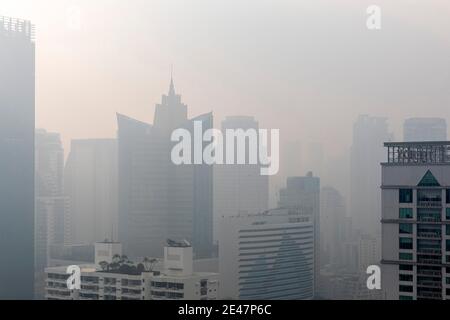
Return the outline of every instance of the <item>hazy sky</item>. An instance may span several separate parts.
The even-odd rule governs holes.
[[[175,87],[189,107],[190,116],[213,110],[217,121],[226,115],[243,114],[254,115],[264,128],[282,128],[282,140],[321,141],[328,155],[337,155],[350,146],[352,124],[359,113],[388,116],[397,139],[401,139],[401,125],[404,118],[416,116],[439,116],[450,120],[450,2],[446,0],[379,0],[375,1],[355,0],[270,0],[44,0],[0,0],[0,14],[30,19],[37,25],[37,126],[61,133],[67,148],[71,138],[114,137],[116,129],[115,113],[119,112],[146,121],[152,121],[154,105],[168,88],[171,66],[174,66]],[[366,27],[366,8],[373,3],[382,8],[382,31],[369,31]],[[81,30],[72,29],[68,12],[73,7],[81,9]]]

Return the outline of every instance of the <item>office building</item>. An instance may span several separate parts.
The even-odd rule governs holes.
[[[382,165],[382,288],[386,299],[415,300],[433,300],[450,299],[450,142],[405,142],[403,143],[386,143],[388,159]]]
[[[300,214],[309,216],[313,222],[314,232],[314,259],[315,289],[318,290],[318,285],[317,278],[320,272],[320,178],[314,176],[312,172],[309,172],[305,177],[288,177],[286,187],[280,190],[279,198],[279,207],[283,208],[287,208]]]
[[[379,187],[381,184],[381,179],[379,167],[379,163],[385,159],[385,153],[383,147],[383,143],[392,140],[392,136],[389,131],[387,119],[382,117],[374,117],[366,115],[361,115],[355,123],[353,129],[353,140],[350,155],[350,215],[352,219],[353,228],[361,235],[365,234],[376,239],[377,243],[376,248],[378,262],[381,257],[381,227],[379,222],[381,218],[381,193]],[[358,270],[362,272],[366,270]]]
[[[0,263],[0,299],[32,299],[34,294],[34,169],[35,91],[35,57],[34,26],[28,21],[0,16],[0,168],[0,254],[4,263]]]
[[[331,265],[335,267],[340,267],[344,265],[346,261],[343,261],[344,243],[347,239],[345,230],[347,221],[345,199],[337,190],[331,187],[325,187],[321,189],[320,198],[320,228],[321,236],[320,240],[321,252],[321,265]]]
[[[175,165],[171,160],[171,150],[175,143],[171,142],[171,135],[174,129],[183,128],[192,133],[194,121],[201,122],[204,131],[212,127],[212,114],[210,113],[191,119],[187,119],[187,106],[181,102],[181,96],[176,93],[173,81],[171,81],[168,94],[162,96],[162,102],[155,107],[154,124],[149,124],[118,114],[119,194],[119,240],[123,243],[125,251],[132,257],[154,256],[160,258],[163,254],[162,249],[167,238],[176,239],[186,239],[194,244],[196,258],[209,256],[212,252],[212,212],[213,208],[212,197],[212,167],[207,165]]]
[[[229,299],[262,300],[281,299],[313,299],[314,293],[314,225],[312,216],[299,214],[297,211],[285,209],[274,209],[263,213],[251,215],[247,214],[223,217],[220,222],[219,251],[220,299]]]
[[[52,245],[63,244],[65,240],[65,222],[68,211],[68,201],[63,195],[63,180],[64,152],[59,134],[48,132],[42,129],[38,129],[35,133],[35,223],[35,271],[36,281],[35,286],[36,298],[43,298],[44,280],[44,269],[49,265],[50,249]]]
[[[113,240],[117,238],[118,202],[117,140],[113,139],[87,139],[85,140],[73,140],[71,144],[71,150],[66,163],[64,178],[65,193],[69,200],[69,217],[67,223],[69,243],[73,245],[84,244],[90,244],[107,239]]]
[[[255,214],[268,210],[269,184],[268,176],[261,175],[259,164],[250,164],[246,161],[247,164],[226,164],[214,166],[214,233],[215,241],[218,241],[219,225],[222,217],[227,216],[234,216],[240,214]],[[225,133],[227,129],[236,130],[240,129],[246,131],[250,129],[258,130],[259,126],[258,122],[252,117],[244,116],[232,116],[226,118],[222,123],[222,132]],[[250,151],[250,143],[245,144],[246,160]],[[224,146],[227,142],[227,138],[224,133]]]

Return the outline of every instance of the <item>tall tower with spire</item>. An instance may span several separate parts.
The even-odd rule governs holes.
[[[155,110],[154,123],[155,127],[166,130],[172,130],[182,125],[187,119],[187,106],[181,102],[181,95],[176,94],[173,77],[171,77],[168,94],[162,96],[162,100],[161,103],[156,105]]]
[[[155,257],[162,256],[166,239],[182,240],[186,239],[192,243],[196,257],[209,257],[212,252],[212,167],[205,165],[185,165],[177,166],[169,159],[173,143],[170,138],[174,129],[183,128],[192,132],[194,121],[201,121],[204,129],[212,128],[213,121],[211,112],[188,120],[186,105],[181,102],[181,95],[176,93],[174,82],[172,77],[167,95],[163,95],[161,103],[156,105],[153,125],[141,122],[122,115],[118,115],[119,173],[119,241],[123,243],[125,252],[132,257],[150,256]]]

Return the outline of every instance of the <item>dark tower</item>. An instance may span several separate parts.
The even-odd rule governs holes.
[[[0,17],[0,190],[0,299],[33,299],[34,265],[34,139],[35,117],[35,47],[33,37],[33,26],[29,21]]]

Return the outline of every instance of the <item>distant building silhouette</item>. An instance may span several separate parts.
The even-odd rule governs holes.
[[[213,121],[211,113],[191,119],[187,118],[187,106],[181,102],[181,96],[176,94],[173,80],[171,80],[168,94],[162,96],[162,103],[156,105],[153,125],[138,121],[125,116],[118,114],[119,193],[119,240],[123,243],[125,251],[132,257],[153,256],[162,256],[166,239],[186,239],[193,244],[196,257],[208,257],[212,251],[212,167],[205,165],[174,165],[170,158],[172,148],[171,135],[174,129],[183,128],[193,132],[193,121],[202,121],[204,131],[212,127]]]
[[[439,118],[411,118],[404,121],[404,142],[430,141],[447,141],[447,124],[445,119]]]
[[[241,213],[246,214],[254,214],[262,212],[268,209],[269,180],[267,176],[261,175],[260,170],[261,166],[258,164],[253,165],[247,164],[225,164],[215,166],[214,173],[214,234],[217,241],[220,219],[225,216],[233,216]],[[251,129],[259,129],[259,124],[253,117],[247,116],[229,116],[222,123],[222,131],[224,134],[224,145],[228,144],[225,133],[227,129],[241,129],[245,131]],[[247,157],[250,148],[247,142],[246,147]],[[226,158],[226,149],[224,156]]]
[[[336,268],[341,267],[346,264],[343,260],[344,254],[344,242],[346,239],[346,226],[347,222],[345,200],[343,196],[335,188],[329,187],[325,187],[321,189],[320,200],[320,228],[321,264],[328,264]]]
[[[353,131],[353,140],[351,148],[350,187],[350,214],[352,218],[352,223],[354,228],[359,230],[361,234],[365,234],[377,238],[378,242],[377,248],[378,256],[380,249],[379,245],[381,237],[380,219],[381,215],[381,193],[379,189],[381,182],[381,178],[379,165],[386,157],[383,147],[383,142],[392,140],[392,135],[389,131],[387,119],[382,117],[374,117],[367,115],[361,115],[354,124]]]
[[[0,17],[0,254],[2,261],[0,265],[0,299],[32,299],[34,292],[34,161],[35,101],[35,46],[33,36],[33,26],[29,21]]]
[[[118,200],[118,175],[117,152],[117,139],[84,139],[82,140],[72,140],[70,153],[66,162],[64,179],[65,193],[69,200],[69,216],[66,226],[67,230],[66,241],[72,245],[90,244],[107,239],[117,240]]]
[[[286,187],[280,190],[279,207],[288,209],[298,214],[308,216],[313,224],[313,234],[311,238],[314,240],[314,253],[313,257],[314,263],[314,296],[318,290],[318,278],[320,271],[320,178],[313,175],[310,171],[305,177],[288,177]]]
[[[58,133],[50,133],[42,129],[37,129],[35,135],[35,208],[35,265],[36,281],[35,286],[36,298],[41,299],[44,297],[44,269],[49,266],[50,249],[52,245],[59,244],[64,244],[65,236],[65,228],[66,216],[68,212],[68,200],[63,194],[63,181],[64,153],[60,137]]]

